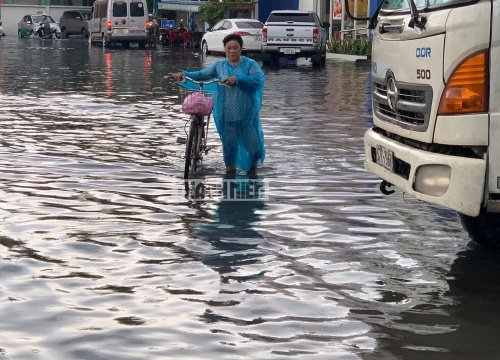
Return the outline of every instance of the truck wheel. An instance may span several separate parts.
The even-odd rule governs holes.
[[[473,217],[462,214],[459,213],[459,217],[463,227],[467,232],[472,241],[479,245],[488,249],[500,249],[500,214],[496,213],[489,213],[483,208],[477,217]]]
[[[273,67],[279,67],[279,61],[280,57],[279,54],[276,54],[272,55],[272,63]]]
[[[272,58],[270,54],[266,53],[262,53],[261,57],[263,62],[263,65],[267,66],[272,64]]]
[[[322,58],[320,54],[316,54],[311,56],[311,60],[313,67],[321,67],[322,63]]]

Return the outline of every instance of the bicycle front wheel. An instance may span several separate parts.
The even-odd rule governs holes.
[[[196,162],[198,159],[199,155],[198,155],[200,147],[200,138],[201,134],[199,130],[199,125],[197,121],[192,120],[190,124],[189,136],[186,145],[185,162],[184,175],[184,179],[188,179],[190,174],[194,173],[197,166]]]

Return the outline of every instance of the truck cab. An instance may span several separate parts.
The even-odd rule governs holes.
[[[393,186],[419,199],[455,210],[472,239],[483,246],[498,247],[500,243],[500,70],[500,2],[490,0],[420,0],[414,1],[384,0],[370,20],[372,32],[372,105],[374,126],[364,136],[366,169],[382,179],[381,188],[383,193],[390,194]]]

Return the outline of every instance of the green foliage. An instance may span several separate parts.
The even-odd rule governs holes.
[[[240,3],[244,1],[240,0],[221,0],[223,1],[215,0],[209,0],[206,5],[203,5],[200,9],[201,19],[206,22],[212,27],[214,25],[220,20],[226,17],[228,11],[231,3]]]
[[[371,54],[371,41],[365,37],[359,39],[347,38],[343,40],[337,39],[332,39],[328,40],[327,45],[327,50],[332,53],[346,54],[353,55],[360,55],[365,56]]]

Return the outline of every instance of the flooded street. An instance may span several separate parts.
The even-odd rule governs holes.
[[[185,196],[183,180],[185,117],[180,111],[176,84],[163,77],[181,69],[195,70],[218,58],[202,58],[190,49],[126,50],[89,47],[83,39],[48,40],[7,38],[0,39],[0,316],[0,359],[18,360],[45,359],[125,360],[134,359],[405,359],[474,360],[496,358],[500,294],[500,256],[472,247],[455,213],[415,200],[399,192],[386,198],[378,190],[379,180],[363,169],[363,132],[371,126],[370,81],[369,67],[329,59],[324,70],[314,70],[308,61],[278,69],[264,68],[266,80],[261,116],[268,155],[258,177],[266,187],[267,198],[256,201],[222,201],[218,192],[224,180],[222,153],[214,126],[209,141],[213,148],[205,157],[199,177],[211,195],[195,200]]]

